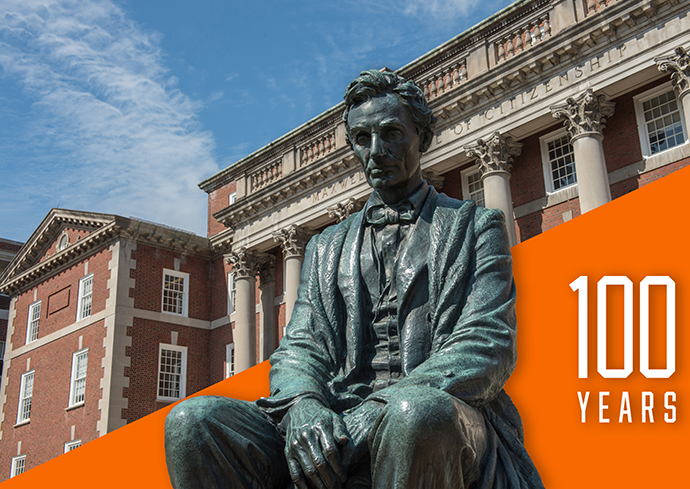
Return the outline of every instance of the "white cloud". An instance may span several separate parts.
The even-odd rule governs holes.
[[[465,16],[471,13],[481,4],[481,0],[406,0],[404,10],[405,14],[414,16],[425,15],[429,15],[437,19],[441,19],[456,18],[460,16]]]
[[[23,141],[33,149],[27,152],[29,161],[15,161],[18,172],[33,170],[32,176],[17,177],[13,198],[25,199],[27,207],[41,201],[53,205],[60,201],[62,207],[137,216],[205,234],[206,197],[196,184],[219,170],[214,157],[215,146],[212,134],[200,127],[197,115],[203,106],[175,88],[179,80],[164,67],[157,34],[145,31],[109,0],[3,0],[3,14],[0,18],[0,74],[18,84],[33,103],[30,130]]]

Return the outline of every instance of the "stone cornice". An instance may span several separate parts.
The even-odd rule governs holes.
[[[197,236],[191,233],[135,219],[113,215],[53,209],[43,221],[0,278],[0,289],[9,295],[13,295],[33,286],[37,283],[76,264],[87,256],[101,250],[105,246],[119,238],[131,240],[157,248],[207,258],[211,258],[212,250],[208,238]],[[39,261],[45,252],[45,248],[56,238],[64,226],[94,229],[90,233],[44,260]]]
[[[244,198],[240,199],[233,204],[213,214],[213,217],[227,227],[235,227],[266,210],[273,208],[276,204],[299,198],[311,191],[315,185],[330,178],[349,173],[352,168],[357,165],[354,154],[349,147],[336,149],[331,155],[308,166],[303,167],[268,186]]]

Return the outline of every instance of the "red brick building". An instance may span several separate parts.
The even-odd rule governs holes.
[[[12,297],[0,399],[0,479],[47,460],[80,443],[86,442],[267,358],[275,348],[292,313],[306,242],[311,235],[359,210],[371,192],[346,143],[342,103],[199,184],[208,195],[208,237],[204,238],[150,223],[115,216],[55,209],[49,214],[4,273],[1,288]],[[521,0],[397,71],[421,85],[438,120],[434,141],[422,160],[423,174],[432,185],[449,195],[504,210],[514,244],[524,241],[690,163],[690,57],[681,47],[690,47],[690,6],[674,0]]]

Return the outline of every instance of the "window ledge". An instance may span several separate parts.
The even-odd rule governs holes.
[[[15,428],[26,425],[30,424],[30,419],[23,421],[18,423],[13,426],[13,428]]]
[[[84,407],[85,403],[84,401],[77,403],[67,407],[66,409],[65,407],[65,411],[70,411],[79,408]]]
[[[169,404],[177,402],[183,399],[179,398],[181,399],[162,398],[158,397],[156,398],[156,402],[165,403]]]

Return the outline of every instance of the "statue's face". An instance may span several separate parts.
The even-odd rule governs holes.
[[[351,108],[347,120],[355,154],[363,166],[366,178],[369,184],[381,193],[392,197],[392,200],[404,198],[422,182],[420,163],[420,138],[415,124],[409,111],[393,93],[374,97]]]

